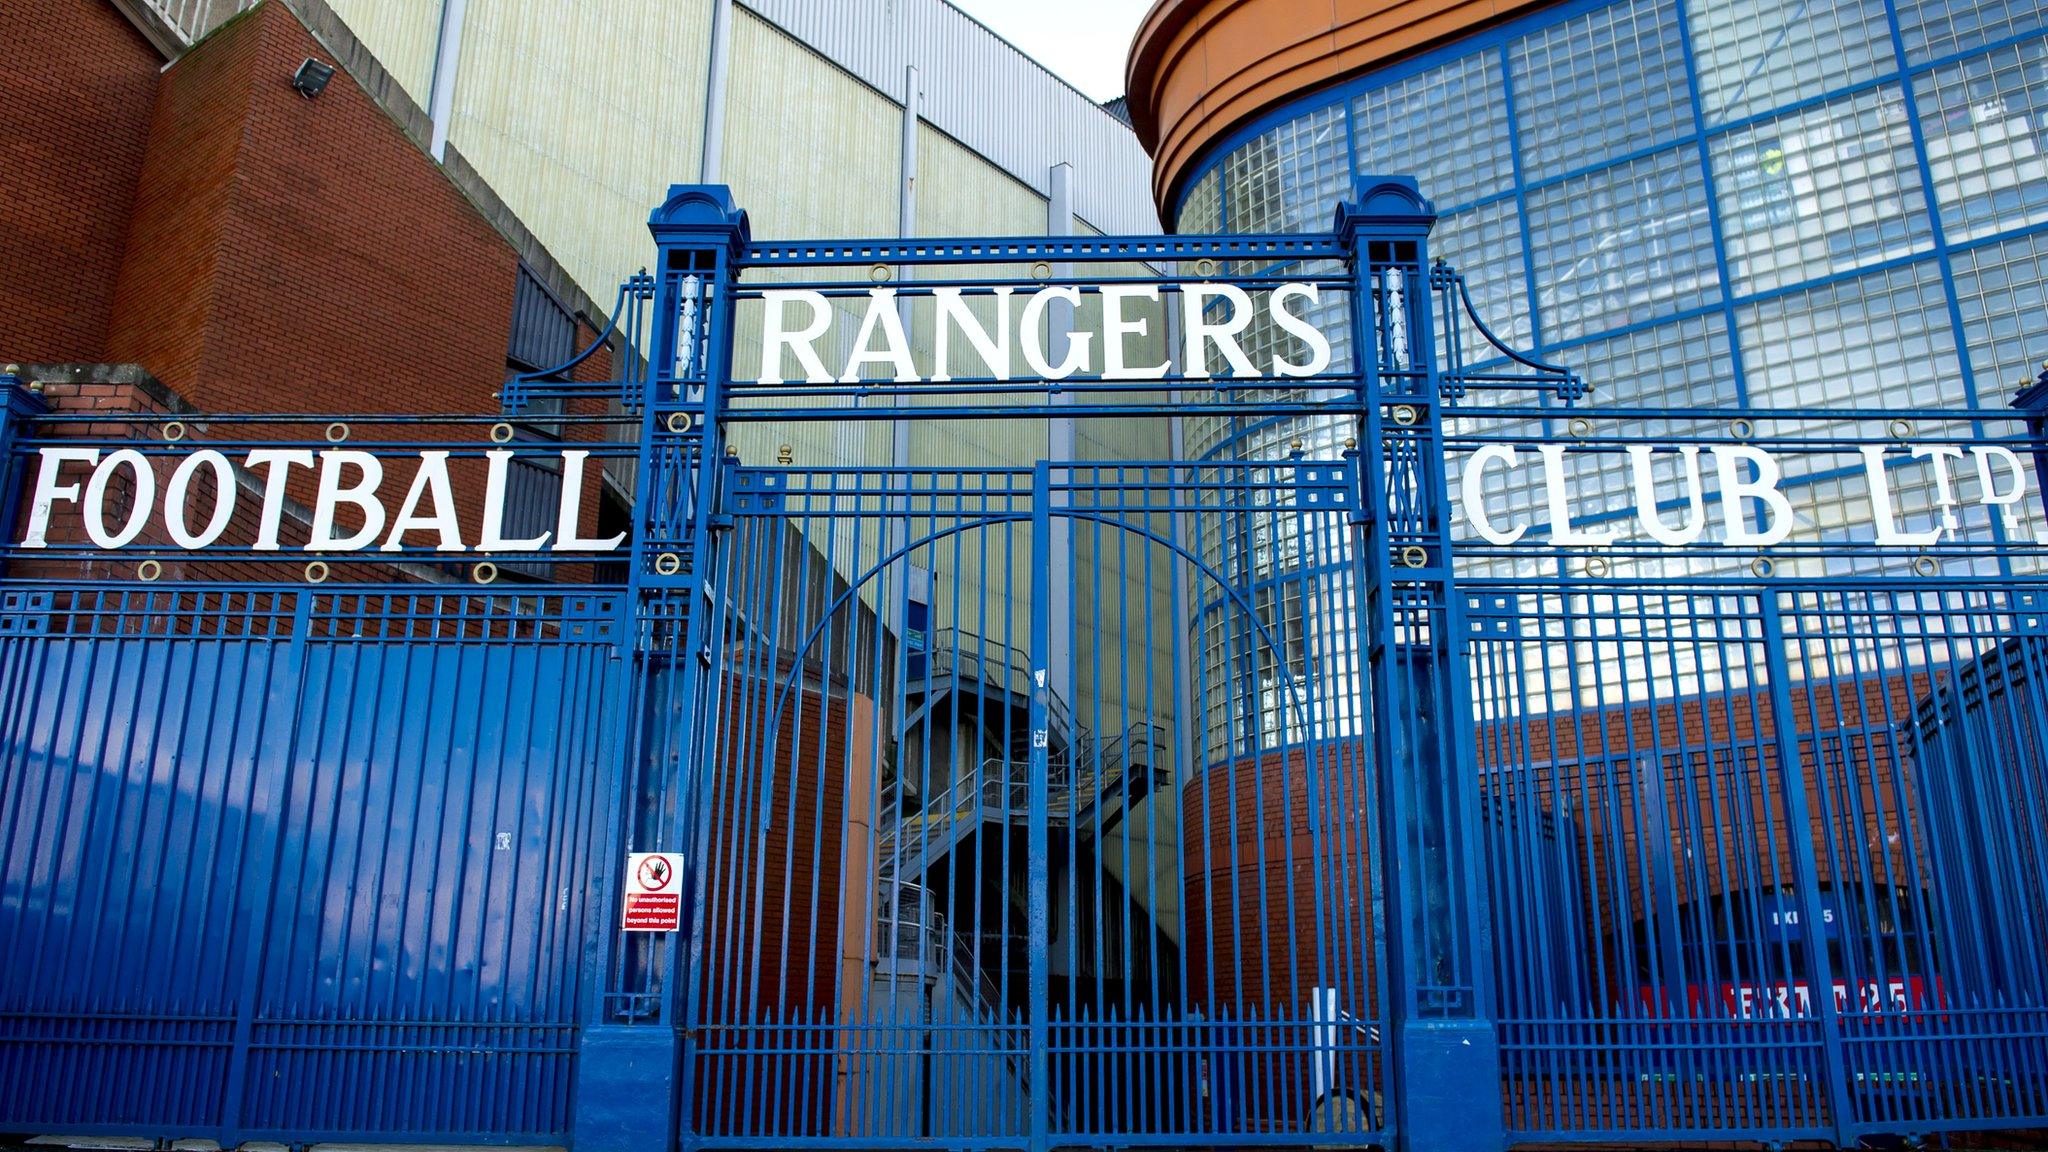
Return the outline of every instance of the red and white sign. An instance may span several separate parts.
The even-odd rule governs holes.
[[[1814,1013],[1811,990],[1806,980],[1783,982],[1723,982],[1717,988],[1694,983],[1686,985],[1688,1014],[1695,1017],[1713,1015],[1739,1019],[1794,1019],[1811,1017]],[[1837,1013],[1916,1013],[1947,1006],[1946,991],[1938,979],[1931,984],[1919,975],[1892,976],[1882,984],[1874,979],[1859,979],[1853,990],[1848,980],[1833,981],[1833,998]],[[1658,989],[1643,985],[1638,991],[1639,1002],[1654,1016],[1668,1015],[1670,997]]]
[[[681,861],[678,855],[670,853],[632,853],[628,858],[622,929],[629,932],[662,932],[679,930],[681,918]]]

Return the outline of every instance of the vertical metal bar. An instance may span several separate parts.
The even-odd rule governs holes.
[[[1785,823],[1794,876],[1800,890],[1802,927],[1805,936],[1810,998],[1818,1015],[1823,1041],[1821,1068],[1827,1079],[1832,1125],[1839,1143],[1850,1144],[1855,1112],[1843,1056],[1841,1023],[1833,994],[1832,962],[1820,932],[1825,913],[1818,882],[1811,816],[1789,685],[1788,652],[1780,612],[1779,593],[1767,585],[1758,591],[1765,665],[1782,794],[1786,806]]]
[[[282,670],[273,665],[263,716],[264,737],[250,779],[248,810],[251,822],[269,825],[261,836],[251,836],[244,859],[249,880],[241,938],[250,941],[234,986],[237,997],[232,1049],[222,1095],[220,1143],[239,1143],[246,1092],[251,1039],[267,954],[276,935],[268,926],[275,923],[272,898],[285,848],[285,803],[289,795],[304,703],[305,656],[312,624],[311,606],[317,594],[303,591],[295,597],[291,639]]]
[[[1032,560],[1029,664],[1031,669],[1030,693],[1027,828],[1027,925],[1030,1061],[1029,1146],[1032,1152],[1047,1152],[1050,1146],[1049,1069],[1049,872],[1049,707],[1050,603],[1052,531],[1051,464],[1042,460],[1035,466],[1032,493]]]

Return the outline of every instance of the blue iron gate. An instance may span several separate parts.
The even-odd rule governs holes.
[[[1326,235],[755,243],[722,188],[678,188],[653,217],[658,262],[620,291],[623,380],[578,385],[560,368],[511,381],[494,416],[69,418],[6,378],[0,505],[11,510],[0,599],[0,1131],[573,1144],[580,1151],[680,1147],[1495,1146],[1516,1142],[1831,1138],[2048,1125],[2047,767],[2037,430],[2016,412],[1661,410],[1604,405],[1571,373],[1501,349],[1426,245],[1432,214],[1407,181],[1366,181]],[[679,931],[624,931],[625,860],[671,852],[682,876]],[[532,468],[547,472],[556,510],[507,502]],[[631,494],[620,524],[597,512],[606,491]],[[521,434],[537,404],[560,436]]]
[[[0,915],[8,977],[0,987],[0,1109],[10,1130],[296,1137],[311,1130],[410,1140],[457,1130],[509,1142],[553,1139],[566,1132],[595,823],[607,792],[605,715],[583,704],[614,681],[613,604],[557,591],[522,597],[420,588],[368,591],[129,583],[69,588],[19,579],[0,604],[0,855],[6,880]]]

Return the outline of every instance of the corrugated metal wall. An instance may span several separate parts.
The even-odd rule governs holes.
[[[738,0],[902,105],[906,66],[919,67],[924,96],[923,118],[1044,195],[1048,195],[1047,172],[1063,161],[1076,168],[1076,213],[1108,234],[1146,234],[1160,230],[1149,195],[1150,162],[1129,128],[995,34],[940,0]]]
[[[383,0],[328,0],[329,4],[413,100],[424,109],[429,105],[436,52],[438,47],[441,3],[422,0],[401,4],[388,3]]]
[[[671,184],[698,179],[703,124],[710,6],[707,0],[518,0],[469,3],[466,9],[450,141],[594,300],[609,308],[618,282],[648,261],[647,213]]]

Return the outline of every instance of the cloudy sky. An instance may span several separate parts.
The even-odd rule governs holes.
[[[1152,0],[949,0],[1098,102],[1124,94],[1123,66],[1130,42]]]

